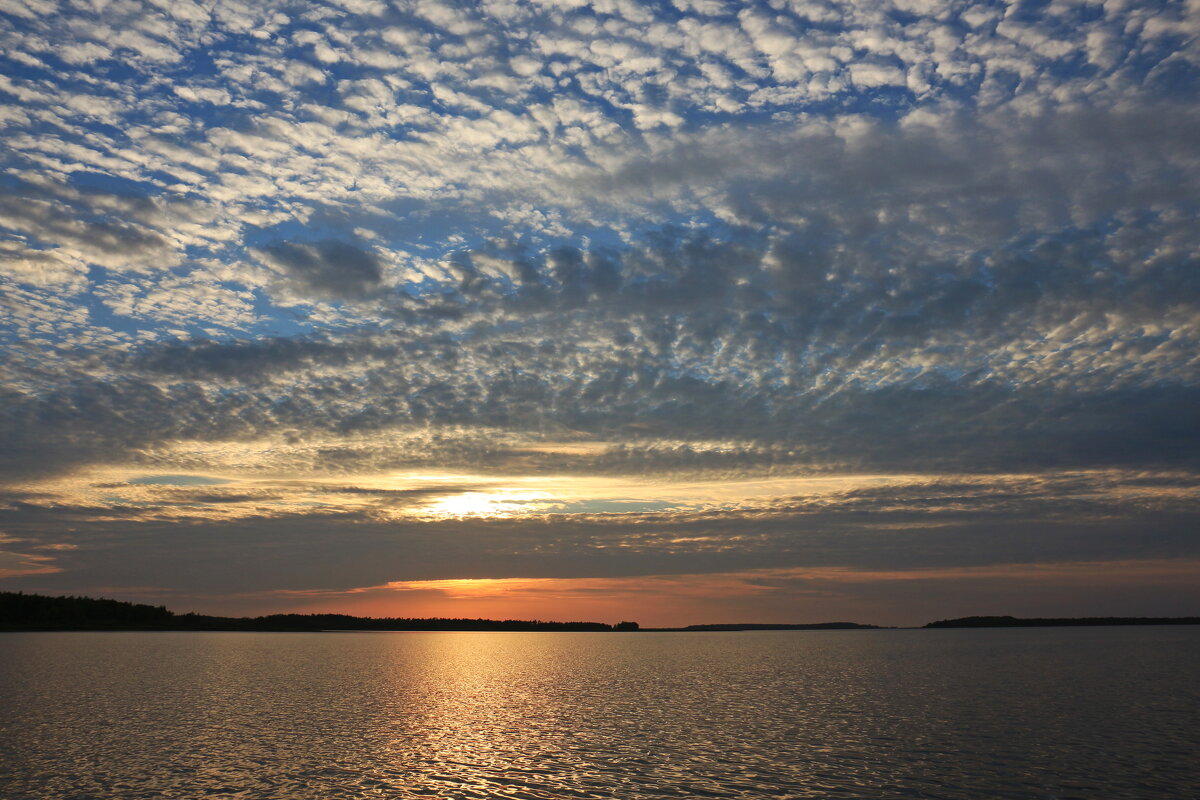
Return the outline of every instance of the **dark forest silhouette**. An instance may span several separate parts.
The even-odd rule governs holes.
[[[109,630],[254,631],[402,630],[411,631],[590,631],[637,630],[637,623],[623,622],[615,626],[597,622],[553,622],[537,620],[509,620],[430,618],[370,618],[339,614],[278,614],[255,617],[231,618],[190,613],[176,614],[163,607],[105,599],[67,596],[53,597],[24,593],[0,592],[0,630]]]

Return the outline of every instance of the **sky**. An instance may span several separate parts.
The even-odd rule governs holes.
[[[215,614],[332,611],[359,614],[690,623],[851,621],[900,626],[959,616],[1196,615],[1200,600],[1200,1],[1052,0],[1045,2],[622,0],[254,0],[0,0],[0,590],[111,597]]]

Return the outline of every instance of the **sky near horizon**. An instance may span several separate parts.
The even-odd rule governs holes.
[[[636,620],[645,625],[846,620],[902,625],[961,615],[1197,615],[1200,598],[1200,2],[1036,2],[620,0],[311,0],[0,0],[0,348],[0,589],[113,597],[212,613],[331,611],[374,615]]]

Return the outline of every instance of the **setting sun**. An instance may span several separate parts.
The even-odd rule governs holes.
[[[417,510],[423,514],[438,517],[479,517],[500,518],[517,516],[544,508],[544,502],[551,496],[543,492],[515,490],[495,492],[468,492],[441,497],[428,505]]]

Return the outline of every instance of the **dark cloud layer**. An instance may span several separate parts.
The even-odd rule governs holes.
[[[162,440],[243,438],[288,430],[359,432],[428,426],[477,424],[528,433],[564,428],[627,446],[628,464],[662,455],[662,466],[704,466],[706,457],[736,468],[778,464],[865,469],[1024,469],[1125,465],[1194,465],[1198,427],[1195,357],[1198,294],[1190,232],[1160,214],[1137,227],[1073,229],[1023,237],[948,260],[898,249],[874,260],[832,223],[781,235],[737,229],[724,237],[663,227],[638,248],[594,251],[565,247],[522,255],[496,248],[465,253],[456,263],[462,277],[450,290],[421,299],[397,296],[415,327],[317,337],[179,341],[141,346],[130,356],[110,359],[114,377],[84,377],[34,392],[15,391],[5,405],[10,472],[78,463]],[[743,439],[745,453],[688,457],[690,440]],[[676,450],[638,450],[639,442],[659,438],[682,440]],[[457,463],[477,458],[466,442],[461,458],[444,448],[431,458]],[[460,309],[452,328],[440,330],[448,303]]]
[[[27,577],[22,584],[50,588],[72,581],[135,586],[158,585],[165,578],[181,592],[214,593],[314,589],[338,591],[399,581],[481,577],[618,577],[781,568],[847,567],[864,570],[903,570],[1090,561],[1128,561],[1200,557],[1200,543],[1194,535],[1195,495],[1131,500],[1107,491],[1122,486],[1120,479],[1079,475],[1064,479],[938,482],[794,499],[764,508],[679,514],[543,515],[529,519],[381,522],[366,514],[289,514],[224,522],[168,523],[116,519],[73,530],[44,531],[42,519],[88,519],[96,509],[52,507],[43,503],[20,503],[0,512],[0,521],[30,546],[41,540],[79,545],[56,559],[68,572]],[[237,568],[230,568],[228,552],[241,552]]]
[[[277,375],[310,369],[347,367],[358,361],[376,358],[394,358],[397,353],[369,340],[357,342],[337,342],[272,337],[252,340],[239,340],[218,342],[206,340],[184,342],[178,341],[142,348],[129,361],[127,367],[133,371],[181,380],[217,380],[248,384],[269,381]]]
[[[371,253],[352,244],[335,240],[326,240],[313,243],[282,242],[268,246],[258,251],[259,257],[267,263],[279,269],[303,293],[335,299],[360,299],[369,295],[379,284],[382,278],[381,266],[377,257]]]

